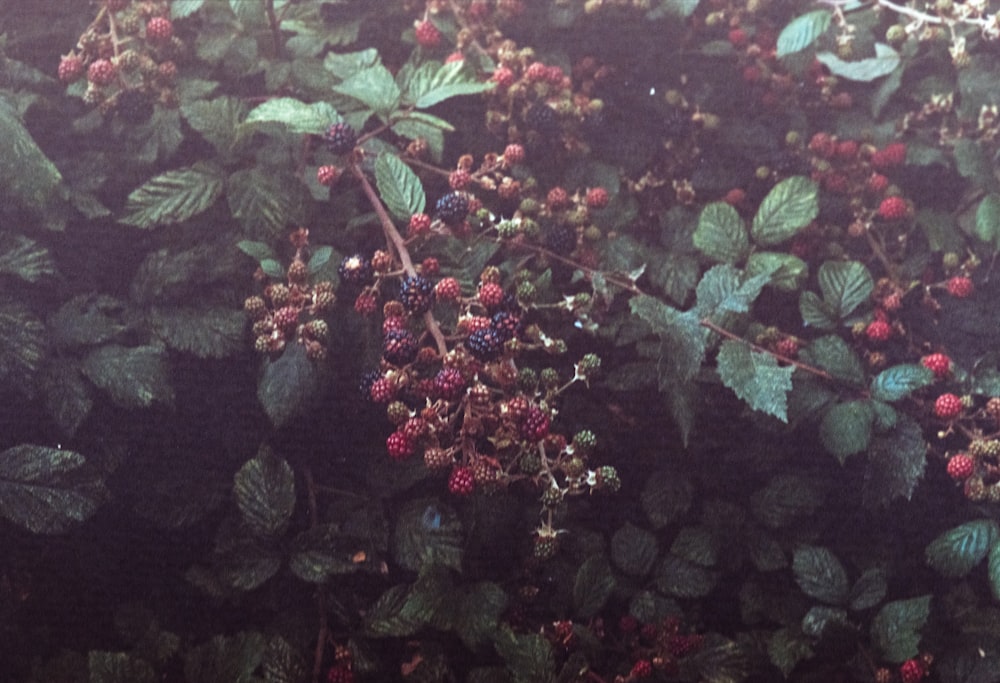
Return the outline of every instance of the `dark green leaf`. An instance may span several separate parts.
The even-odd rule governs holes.
[[[154,307],[149,313],[149,321],[154,331],[170,348],[195,355],[200,358],[221,358],[234,354],[243,347],[246,316],[242,311],[219,307],[212,308]]]
[[[188,124],[214,146],[218,153],[224,155],[230,151],[237,134],[237,128],[247,111],[242,99],[230,96],[223,96],[210,100],[199,100],[181,105],[181,111]]]
[[[780,182],[771,189],[762,202],[752,222],[751,235],[758,244],[768,246],[778,244],[791,238],[800,230],[808,225],[818,214],[818,188],[815,183],[803,176],[792,176]]]
[[[454,626],[455,630],[467,648],[473,651],[478,650],[492,639],[497,630],[498,624],[508,603],[507,593],[494,582],[482,581],[465,588],[457,609]]]
[[[185,678],[188,683],[255,683],[254,674],[262,662],[267,644],[264,636],[255,632],[243,632],[230,636],[217,635],[205,644],[190,650],[185,658],[184,671]]]
[[[264,370],[258,385],[258,399],[275,427],[280,427],[312,400],[320,385],[318,372],[307,356],[303,345],[293,341],[287,345],[281,356],[274,360],[266,359]]]
[[[988,571],[988,575],[991,592],[995,600],[1000,600],[1000,543],[994,542],[989,552]]]
[[[120,222],[142,228],[149,228],[157,225],[183,222],[209,208],[222,193],[224,182],[219,168],[209,164],[198,162],[192,166],[167,172],[153,178],[130,193],[125,208],[127,214]]]
[[[684,668],[688,673],[684,678],[688,680],[696,680],[708,683],[741,683],[749,674],[751,664],[747,653],[738,643],[719,637],[708,637],[701,650],[684,658]]]
[[[659,564],[655,574],[656,587],[664,594],[681,598],[696,598],[705,597],[713,588],[717,578],[715,574],[704,568],[687,560],[668,553]]]
[[[281,636],[272,635],[268,641],[262,665],[263,683],[301,683],[306,680],[306,664],[300,652]]]
[[[238,507],[244,521],[251,532],[261,536],[279,535],[286,527],[295,507],[295,494],[294,475],[291,468],[285,460],[273,454],[269,448],[263,447],[254,458],[247,461],[236,474],[234,480],[234,493]]]
[[[426,205],[426,199],[422,185],[419,179],[411,169],[394,154],[383,153],[378,156],[375,163],[375,175],[380,195],[387,207],[398,220],[407,221],[414,214],[423,213]]]
[[[765,487],[755,492],[751,498],[751,510],[760,521],[772,528],[778,528],[788,525],[798,517],[810,515],[823,502],[821,494],[807,481],[796,475],[777,475]]]
[[[693,487],[689,480],[676,472],[668,470],[658,470],[647,478],[640,497],[641,504],[644,511],[654,528],[661,528],[673,522],[687,511],[693,499]]]
[[[828,626],[847,626],[848,620],[847,611],[843,609],[819,605],[815,605],[808,610],[801,622],[802,632],[808,636],[818,638],[823,636]]]
[[[1000,195],[990,194],[982,199],[976,211],[974,232],[975,236],[984,242],[992,245],[996,248],[1000,247]]]
[[[794,370],[793,366],[780,367],[773,355],[755,351],[744,343],[728,339],[723,341],[717,356],[717,371],[724,385],[732,390],[753,409],[772,415],[787,423],[787,394],[792,388],[791,376]]]
[[[418,600],[412,600],[409,588],[403,585],[396,585],[384,592],[365,614],[365,627],[367,632],[377,637],[397,637],[413,635],[433,617],[433,609],[426,609],[427,605]]]
[[[99,388],[109,393],[115,402],[124,408],[144,408],[154,403],[171,404],[174,397],[169,375],[165,350],[158,346],[124,347],[113,343],[91,351],[84,360],[82,367],[84,374]]]
[[[841,605],[847,601],[849,588],[846,570],[833,553],[826,548],[813,546],[801,546],[794,553],[792,566],[796,581],[804,593],[819,600],[835,605]]]
[[[834,378],[861,385],[865,378],[864,370],[860,360],[841,337],[829,335],[814,340],[803,350],[801,355],[803,361],[817,366],[831,374]]]
[[[611,557],[616,566],[626,574],[640,577],[646,575],[651,569],[659,551],[658,543],[654,534],[630,523],[626,523],[615,532],[611,541]]]
[[[831,52],[820,52],[815,57],[830,70],[832,74],[850,80],[862,82],[869,82],[889,74],[895,70],[900,62],[900,55],[891,46],[881,43],[875,43],[876,56],[856,61],[844,61]]]
[[[286,277],[286,269],[278,260],[272,259],[265,259],[260,262],[260,266],[263,273],[269,277],[282,280]]]
[[[45,325],[24,305],[17,303],[0,303],[0,380],[4,380],[7,386],[18,389],[27,395],[31,395],[34,384],[33,377],[40,367],[46,355]]]
[[[990,158],[980,144],[973,140],[966,138],[961,138],[955,141],[953,151],[957,170],[965,178],[982,188],[994,192],[999,190],[996,178],[993,174],[993,165]]]
[[[159,679],[150,665],[144,660],[124,652],[105,652],[93,650],[88,653],[89,683],[156,683]]]
[[[498,632],[494,642],[495,648],[513,675],[516,683],[551,683],[555,672],[555,660],[551,645],[545,637],[538,633],[515,634],[506,624]]]
[[[906,415],[899,415],[896,424],[889,433],[876,436],[872,441],[862,491],[863,499],[868,506],[887,505],[897,497],[910,498],[925,470],[927,445],[923,437],[921,426],[912,418]]]
[[[871,637],[878,654],[881,658],[893,663],[900,663],[919,654],[918,646],[920,639],[919,631],[923,628],[929,616],[931,595],[925,595],[920,597],[887,603],[879,611],[871,624]]]
[[[462,543],[462,525],[455,512],[449,507],[432,499],[426,498],[409,501],[399,512],[394,535],[394,555],[398,563],[404,568],[416,571],[428,566],[435,565],[461,570],[463,552]]]
[[[828,29],[833,14],[827,10],[815,10],[792,20],[778,35],[776,56],[780,58],[800,51],[810,46]]]
[[[233,217],[240,221],[247,236],[271,238],[284,232],[288,226],[300,223],[304,217],[303,207],[306,206],[307,191],[297,177],[287,172],[280,172],[259,167],[235,171],[227,180],[227,200]]]
[[[496,83],[478,81],[473,70],[467,68],[464,60],[458,60],[440,65],[432,77],[425,81],[421,81],[419,89],[412,89],[407,94],[408,99],[412,99],[417,109],[424,109],[429,108],[445,100],[456,96],[481,93],[492,89]]]
[[[125,308],[122,301],[106,295],[80,294],[67,301],[47,320],[51,338],[58,346],[66,348],[99,344],[109,341],[125,330],[126,326],[121,321]]]
[[[277,261],[277,256],[271,247],[267,243],[256,241],[246,240],[242,240],[236,244],[238,249],[260,263],[265,260],[273,260]]]
[[[696,289],[698,315],[705,317],[715,317],[728,312],[739,313],[747,312],[769,280],[771,272],[762,272],[752,277],[747,278],[740,271],[728,264],[720,264],[709,269],[703,276]]]
[[[308,270],[310,274],[314,274],[320,271],[331,259],[334,253],[332,247],[328,246],[323,246],[316,249],[312,254],[308,263]]]
[[[827,451],[833,455],[843,464],[849,455],[866,450],[871,440],[871,431],[874,414],[871,402],[867,400],[853,400],[836,404],[826,412],[820,425],[820,438]]]
[[[654,333],[658,335],[669,352],[664,353],[663,362],[673,369],[673,374],[678,378],[685,381],[691,378],[700,370],[705,351],[705,332],[701,326],[697,317],[690,311],[682,313],[649,296],[641,295],[632,298],[629,303],[633,313],[650,325]]]
[[[698,250],[715,261],[732,264],[741,261],[749,251],[749,237],[742,220],[736,210],[729,204],[722,202],[714,202],[705,206],[699,217],[698,226],[692,237],[694,245]]]
[[[682,527],[678,532],[670,548],[671,554],[699,565],[709,567],[714,565],[718,559],[719,547],[718,541],[709,528],[703,525]]]
[[[77,452],[41,446],[23,444],[0,452],[0,514],[34,533],[61,533],[73,524],[84,521],[96,512],[104,491],[103,483],[92,475],[79,471],[85,464],[85,458]]]
[[[63,204],[60,193],[62,178],[58,170],[37,145],[26,128],[8,106],[0,104],[0,196],[7,206],[14,205],[43,216],[54,215],[54,209]],[[64,219],[56,221],[48,227],[61,229]]]
[[[855,261],[827,261],[822,264],[817,272],[819,286],[823,294],[824,302],[831,306],[837,317],[842,318],[850,314],[859,305],[868,299],[874,286],[874,282],[868,270],[862,263]]]
[[[55,262],[47,248],[26,237],[17,235],[6,237],[0,236],[0,276],[9,275],[17,277],[28,282],[36,282],[46,277],[56,275],[56,269]]]
[[[89,414],[93,404],[88,384],[81,375],[78,361],[63,357],[47,364],[41,383],[46,409],[65,436],[72,437]]]
[[[767,649],[769,658],[772,664],[778,668],[787,679],[798,663],[813,656],[813,651],[809,640],[800,630],[786,627],[774,632],[768,642]]]
[[[832,305],[822,300],[818,295],[811,291],[802,291],[799,300],[799,309],[805,326],[825,330],[833,329],[837,323],[837,313]]]
[[[986,519],[981,519],[964,523],[940,534],[927,546],[925,553],[927,564],[946,577],[956,578],[965,576],[985,558],[1000,536],[1000,531],[994,521]]]
[[[893,402],[904,398],[919,389],[934,383],[934,376],[932,372],[921,364],[903,364],[888,368],[879,373],[872,381],[870,389],[872,398],[880,401]]]
[[[185,18],[197,12],[204,4],[205,0],[173,0],[170,6],[172,18],[177,19]]]
[[[401,97],[401,93],[391,73],[382,64],[378,63],[358,71],[333,88],[334,92],[356,99],[384,118],[388,118],[398,105]]]
[[[753,252],[746,261],[745,271],[747,276],[752,277],[766,273],[770,273],[768,284],[781,291],[796,291],[801,288],[808,275],[809,269],[806,262],[794,255],[776,252]]]
[[[284,124],[291,133],[321,135],[326,132],[330,125],[340,120],[337,113],[329,103],[322,101],[308,104],[293,98],[276,98],[268,100],[248,113],[243,125],[265,122],[276,122]]]
[[[588,619],[599,613],[615,588],[615,581],[609,561],[602,555],[596,555],[589,558],[581,564],[576,574],[573,591],[573,599],[577,616],[583,619]]]
[[[788,561],[780,543],[768,533],[752,525],[744,533],[744,541],[753,564],[758,571],[765,572],[777,571],[788,567]]]
[[[868,609],[878,604],[884,599],[888,587],[884,570],[877,568],[870,568],[863,573],[852,587],[849,599],[850,609],[857,611]]]

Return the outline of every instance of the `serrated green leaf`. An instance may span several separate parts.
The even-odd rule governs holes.
[[[783,569],[789,565],[781,544],[774,537],[755,526],[751,526],[744,533],[744,542],[754,567],[760,572],[771,572]]]
[[[632,298],[629,303],[633,313],[647,323],[660,338],[666,348],[662,360],[673,370],[672,374],[682,381],[690,380],[700,369],[705,353],[705,334],[697,316],[690,311],[682,313],[668,306],[651,296],[640,295]]]
[[[927,595],[906,600],[900,600],[888,603],[879,610],[871,625],[871,637],[878,654],[881,658],[893,663],[900,663],[917,655],[920,638],[919,632],[923,627],[929,616],[931,595]]]
[[[607,558],[602,555],[595,555],[590,557],[581,564],[576,573],[573,591],[573,600],[577,616],[582,619],[588,619],[598,614],[604,606],[614,590],[616,584],[612,570]]]
[[[305,680],[307,675],[306,664],[300,652],[281,636],[273,635],[268,639],[267,646],[262,664],[263,683],[300,683]]]
[[[830,373],[834,378],[860,385],[865,379],[863,367],[860,360],[843,339],[834,335],[829,335],[813,340],[800,354],[801,359]]]
[[[754,351],[744,343],[726,339],[722,343],[717,356],[717,371],[722,382],[753,409],[772,415],[787,423],[787,394],[792,388],[791,376],[794,370],[793,366],[780,367],[773,355]]]
[[[234,476],[234,495],[243,520],[252,532],[261,536],[274,536],[280,534],[286,527],[295,507],[295,491],[294,474],[291,468],[285,460],[275,455],[267,448],[262,448],[255,457],[247,461]]]
[[[468,649],[475,652],[492,639],[508,602],[507,594],[499,584],[483,580],[464,589],[456,611],[454,629]]]
[[[904,398],[919,389],[934,383],[934,376],[932,372],[921,364],[901,364],[886,369],[879,373],[872,381],[870,389],[872,398],[881,401],[892,402]]]
[[[310,274],[314,274],[320,271],[331,259],[334,253],[332,247],[328,246],[322,246],[313,251],[308,263],[308,270]]]
[[[30,397],[34,385],[33,378],[46,356],[46,327],[29,308],[19,303],[0,303],[0,380],[4,380],[8,386],[19,389]]]
[[[718,558],[719,548],[718,539],[709,528],[703,525],[681,527],[670,546],[670,553],[684,559],[705,567],[714,566]]]
[[[184,676],[187,683],[253,683],[255,673],[262,662],[266,646],[266,638],[257,632],[242,632],[231,636],[216,635],[205,644],[191,649],[184,658]]]
[[[402,567],[415,571],[433,565],[451,568],[457,571],[461,570],[463,552],[462,525],[453,509],[432,499],[418,499],[410,501],[400,509],[396,522],[394,537],[394,557]]]
[[[8,207],[12,204],[44,217],[56,218],[57,208],[64,205],[61,192],[62,177],[56,167],[37,145],[29,132],[9,106],[0,103],[0,197]],[[58,229],[62,228],[65,218],[60,218],[47,227]]]
[[[820,425],[820,439],[825,449],[835,456],[842,465],[850,455],[864,451],[870,443],[872,423],[874,418],[874,412],[869,400],[853,400],[836,404],[826,412]]]
[[[126,347],[114,344],[110,344],[91,351],[83,361],[82,368],[85,375],[99,388],[107,392],[116,403],[125,408],[145,408],[153,403],[170,404],[174,397],[164,349],[157,346]]]
[[[988,563],[988,576],[991,592],[995,600],[1000,600],[1000,543],[994,542],[990,549]]]
[[[106,295],[80,294],[65,302],[47,321],[50,337],[56,345],[65,348],[99,344],[109,341],[126,329],[126,325],[121,321],[125,308],[124,302]]]
[[[91,651],[88,654],[88,663],[89,683],[155,683],[158,678],[152,667],[144,660],[123,652],[113,652]]]
[[[796,475],[779,475],[770,480],[765,487],[755,492],[751,498],[751,511],[762,522],[772,528],[780,528],[789,524],[798,517],[810,515],[823,501],[822,496],[808,481]]]
[[[297,177],[288,172],[277,172],[260,167],[235,171],[228,177],[226,198],[233,216],[240,222],[248,236],[272,238],[284,232],[289,226],[301,223],[304,217],[303,208],[306,204],[307,191]]]
[[[304,345],[294,342],[286,345],[284,352],[276,359],[266,359],[263,373],[258,384],[258,399],[275,427],[280,427],[309,403],[319,388],[319,374],[313,363],[307,356]]]
[[[148,318],[153,330],[170,348],[183,352],[190,353],[199,358],[223,358],[242,350],[246,316],[242,311],[219,307],[207,308],[173,307],[155,307],[150,310]]]
[[[215,243],[204,243],[189,249],[177,252],[169,248],[159,249],[148,253],[133,278],[129,292],[133,301],[143,305],[174,303],[186,305],[192,300],[204,299],[207,285],[216,284],[228,286],[239,271],[245,273],[236,254],[225,249],[221,251]]]
[[[844,61],[832,52],[819,52],[815,58],[828,68],[832,74],[849,80],[864,82],[869,82],[887,75],[896,69],[900,62],[900,56],[898,52],[888,45],[881,43],[875,43],[875,57],[852,61]]]
[[[974,233],[977,238],[996,247],[1000,247],[1000,195],[994,194],[987,194],[978,205],[975,218]]]
[[[981,519],[965,523],[941,533],[926,547],[925,554],[927,564],[946,577],[957,578],[965,576],[985,558],[1000,536],[1000,530],[993,520]]]
[[[746,313],[770,278],[771,272],[762,272],[752,277],[746,277],[738,270],[729,264],[720,264],[709,269],[702,277],[696,288],[697,308],[698,315],[705,317],[715,317],[728,312],[739,313]]]
[[[286,276],[286,269],[278,260],[268,258],[262,260],[259,265],[263,273],[269,277],[276,279],[283,280]]]
[[[306,103],[293,98],[275,98],[266,101],[248,113],[242,125],[245,126],[256,123],[275,122],[283,124],[291,133],[321,135],[325,133],[330,126],[341,119],[335,109],[327,102]]]
[[[86,520],[95,513],[104,494],[103,482],[91,475],[80,471],[85,464],[85,458],[77,452],[28,444],[23,444],[0,452],[0,515],[34,533],[54,534],[63,532],[72,525]]]
[[[828,548],[813,546],[803,546],[794,551],[792,568],[798,585],[809,596],[833,605],[840,605],[846,603],[849,587],[847,573],[843,566],[834,554]]]
[[[230,96],[223,96],[208,100],[198,100],[181,105],[181,112],[188,124],[205,138],[223,156],[228,153],[237,137],[237,129],[247,112],[243,100]]]
[[[777,667],[787,679],[798,663],[812,657],[813,651],[809,639],[798,629],[786,627],[778,630],[773,633],[768,641],[767,650],[769,659],[773,665]]]
[[[401,92],[392,75],[382,64],[378,63],[362,69],[356,72],[333,88],[333,92],[356,99],[381,116],[386,119],[398,107],[401,97]]]
[[[818,295],[811,291],[802,291],[799,300],[799,309],[805,326],[825,330],[830,330],[835,328],[838,320],[836,311],[833,306],[822,300]]]
[[[868,299],[874,286],[874,282],[867,268],[862,263],[855,261],[842,262],[838,261],[827,261],[820,266],[817,275],[820,288],[823,294],[824,301],[832,306],[838,317],[842,318],[850,314],[860,304]]]
[[[495,87],[495,83],[477,81],[473,70],[468,68],[464,60],[459,60],[439,65],[429,79],[422,79],[412,84],[405,97],[412,101],[417,109],[427,109],[447,99],[457,96],[482,93],[491,90]],[[426,68],[430,63],[426,63],[421,67]]]
[[[552,646],[544,636],[538,633],[516,634],[509,626],[505,625],[500,628],[494,641],[494,646],[513,676],[516,683],[550,683],[554,678],[556,666]]]
[[[21,235],[0,237],[0,275],[10,275],[32,283],[37,282],[43,278],[55,275],[57,271],[55,262],[48,249],[37,242]]]
[[[898,416],[896,425],[887,434],[880,434],[872,439],[862,492],[863,500],[870,508],[879,505],[885,506],[898,497],[910,498],[925,470],[927,445],[923,437],[921,426],[912,418],[904,414]]]
[[[93,405],[89,387],[81,374],[78,361],[70,358],[59,358],[47,364],[41,383],[41,387],[47,412],[54,420],[64,436],[72,437],[89,414]]]
[[[277,260],[277,256],[271,247],[267,244],[263,242],[247,240],[242,240],[237,243],[237,248],[255,260],[260,262],[266,259],[270,259]]]
[[[873,607],[883,600],[888,589],[885,572],[880,568],[870,568],[862,574],[852,587],[849,599],[850,610],[859,611]]]
[[[776,57],[781,58],[800,51],[812,45],[829,27],[833,14],[827,10],[815,10],[792,20],[778,35]]]
[[[375,163],[375,176],[380,195],[389,210],[398,220],[407,221],[414,214],[423,213],[426,205],[426,197],[420,180],[410,168],[395,155],[384,153],[378,156]]]
[[[822,637],[829,626],[848,626],[848,615],[845,609],[814,604],[802,618],[801,625],[803,633],[811,637],[818,638]]]
[[[204,4],[205,0],[173,0],[170,5],[171,14],[171,18],[176,19],[180,19],[185,18],[199,11]]]
[[[745,272],[747,276],[752,277],[766,273],[770,274],[768,284],[776,289],[787,292],[796,291],[802,287],[808,275],[809,269],[806,262],[794,255],[776,252],[762,252],[753,252],[746,261]]]
[[[653,526],[658,529],[670,524],[687,511],[693,500],[693,486],[687,478],[674,471],[666,470],[658,470],[647,478],[640,496],[640,500],[643,510]]]
[[[754,217],[751,228],[751,235],[758,244],[766,246],[776,245],[789,239],[815,219],[819,212],[818,195],[818,187],[814,182],[803,176],[792,176],[778,183],[766,195]]]
[[[615,532],[611,540],[611,558],[615,565],[625,573],[631,576],[644,576],[650,571],[659,552],[659,548],[655,535],[648,531],[627,522]]]
[[[397,585],[384,592],[368,610],[365,615],[365,627],[367,632],[377,637],[399,637],[412,635],[425,625],[432,617],[433,613],[418,608],[415,602],[410,601],[410,592],[407,586]]]
[[[716,582],[717,576],[712,572],[690,561],[668,553],[659,564],[655,573],[656,588],[664,594],[680,598],[699,598],[704,597],[710,593]]]
[[[393,132],[405,138],[412,140],[422,139],[426,141],[428,146],[428,153],[431,159],[438,163],[442,159],[444,148],[444,129],[436,122],[431,122],[411,114],[405,119],[399,121],[393,125]]]
[[[192,166],[166,172],[155,177],[130,193],[125,206],[126,215],[120,222],[142,228],[148,228],[158,225],[183,222],[209,208],[222,193],[224,183],[220,169],[210,164],[199,162]]]
[[[733,641],[719,637],[710,637],[700,650],[687,656],[684,661],[685,669],[691,672],[692,680],[706,681],[704,683],[740,683],[748,677],[751,666],[750,659],[747,653],[741,645]]]
[[[694,246],[706,256],[721,263],[736,263],[743,260],[749,251],[749,238],[746,227],[736,210],[730,204],[723,202],[713,202],[705,206],[699,216],[698,225],[692,237]]]

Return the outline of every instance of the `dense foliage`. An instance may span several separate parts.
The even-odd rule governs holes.
[[[1000,678],[1000,326],[995,266],[1000,243],[1000,40],[1000,2],[987,1],[793,3],[776,0],[109,0],[92,3],[0,0],[0,396],[0,680],[42,683],[384,681],[838,681],[996,683]]]

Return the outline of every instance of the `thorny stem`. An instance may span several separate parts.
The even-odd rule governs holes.
[[[746,340],[705,318],[700,321],[700,325],[728,339],[740,342],[745,344],[755,351],[768,354],[783,362],[787,363],[797,368],[828,380],[833,381],[834,377],[824,370],[777,353],[771,350]]]
[[[387,240],[394,248],[406,273],[412,277],[417,274],[404,241],[387,212],[377,193],[364,173],[355,163],[350,163],[350,169],[352,173],[359,181],[366,196],[379,219]],[[428,331],[434,339],[439,355],[443,358],[448,352],[446,341],[438,323],[430,311],[423,314],[424,323]]]
[[[896,281],[896,269],[892,262],[888,259],[882,246],[875,238],[872,234],[870,230],[865,230],[865,237],[871,249],[893,281]]]
[[[584,273],[588,280],[592,280],[593,276],[598,274],[602,276],[606,281],[634,294],[639,295],[646,294],[635,283],[629,280],[585,266],[567,257],[562,256],[550,250],[540,246],[528,244],[517,244],[516,246],[536,253],[542,255],[578,269]]]

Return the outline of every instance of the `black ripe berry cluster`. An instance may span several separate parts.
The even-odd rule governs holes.
[[[475,331],[466,338],[465,343],[466,347],[473,357],[482,362],[489,362],[497,359],[501,354],[503,347],[503,340],[497,330],[490,328],[483,328]]]
[[[430,309],[434,301],[434,286],[430,280],[419,275],[413,275],[403,279],[400,286],[400,299],[407,311],[413,314],[422,314]]]
[[[152,115],[154,111],[154,106],[149,96],[137,89],[128,89],[120,92],[116,99],[116,112],[125,123],[134,124],[145,123]]]
[[[384,336],[383,351],[383,357],[386,362],[396,366],[404,366],[415,360],[419,349],[416,337],[407,330],[391,330]]]
[[[357,132],[348,124],[342,122],[331,125],[324,136],[328,149],[335,154],[345,154],[353,150],[357,141]]]
[[[527,110],[524,117],[526,125],[530,128],[544,135],[549,135],[559,132],[559,123],[557,115],[553,108],[543,103],[536,103]]]
[[[469,206],[467,197],[462,192],[451,192],[441,197],[437,202],[435,208],[435,216],[444,223],[448,225],[455,225],[461,223],[465,218],[468,212]]]

